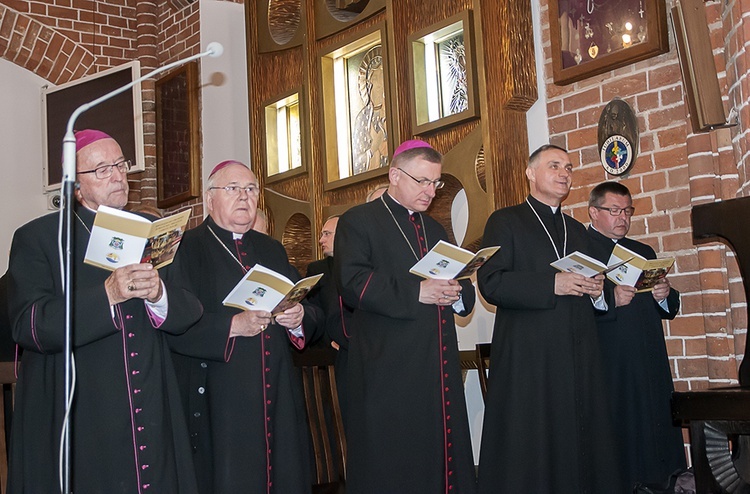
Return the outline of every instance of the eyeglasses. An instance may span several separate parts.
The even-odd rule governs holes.
[[[423,188],[427,188],[428,186],[433,185],[436,190],[442,188],[446,183],[439,179],[434,180],[430,180],[426,178],[418,179],[399,167],[396,168],[405,174]]]
[[[127,173],[130,169],[132,165],[132,160],[124,160],[113,164],[101,166],[92,170],[84,171],[78,171],[77,173],[78,175],[94,173],[97,179],[105,179],[111,177],[114,171],[114,168],[117,168],[122,174]]]
[[[221,186],[217,186],[209,187],[209,190],[222,189],[226,191],[228,195],[232,196],[236,196],[240,194],[240,191],[244,191],[246,194],[255,196],[259,195],[259,188],[256,184],[252,184],[244,187],[233,185]]]
[[[635,208],[633,207],[620,208],[612,207],[610,208],[606,207],[594,206],[596,209],[608,211],[612,216],[618,216],[624,212],[625,216],[630,217],[634,214]]]

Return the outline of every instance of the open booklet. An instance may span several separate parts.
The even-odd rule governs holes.
[[[430,279],[464,279],[469,277],[475,272],[493,255],[499,250],[500,246],[486,247],[475,254],[470,251],[440,240],[429,252],[410,269],[410,273]]]
[[[651,291],[660,280],[664,279],[675,263],[675,258],[666,258],[649,260],[630,250],[617,243],[610,257],[609,262],[612,263],[627,259],[626,263],[621,266],[607,275],[612,282],[618,285],[625,285],[632,286],[636,288],[637,293]]]
[[[560,259],[549,264],[562,272],[571,272],[581,274],[587,277],[593,277],[599,274],[604,274],[616,269],[628,262],[631,258],[612,263],[610,258],[610,264],[606,265],[591,257],[578,251],[576,251]]]
[[[288,278],[257,263],[253,268],[248,271],[223,301],[223,305],[246,310],[260,310],[270,312],[274,315],[280,313],[293,306],[304,298],[324,274],[319,274],[302,279],[295,284]]]
[[[119,267],[131,264],[148,262],[159,268],[172,262],[185,231],[190,214],[189,209],[173,215],[153,221],[133,213],[116,209],[102,205],[98,208],[84,259],[85,263],[113,271]]]

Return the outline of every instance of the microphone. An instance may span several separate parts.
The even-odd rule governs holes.
[[[222,44],[218,42],[210,42],[206,47],[205,51],[181,60],[176,61],[156,69],[139,78],[88,103],[83,104],[74,111],[68,122],[65,135],[63,141],[63,173],[62,182],[66,181],[75,182],[76,165],[75,156],[75,140],[73,129],[75,122],[80,115],[91,108],[129,89],[138,83],[160,73],[189,62],[203,57],[208,56],[215,58],[219,57],[223,54],[224,48]]]

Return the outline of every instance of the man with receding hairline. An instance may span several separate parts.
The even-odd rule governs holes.
[[[531,193],[521,204],[496,211],[488,219],[483,239],[483,246],[500,245],[501,249],[478,270],[477,278],[480,291],[488,302],[497,306],[491,350],[491,366],[483,427],[479,472],[479,492],[485,494],[508,493],[609,493],[624,492],[618,467],[612,425],[609,421],[593,308],[607,309],[602,295],[603,275],[587,278],[579,274],[558,271],[549,264],[575,251],[588,252],[588,239],[583,225],[561,211],[561,204],[570,191],[573,167],[567,152],[558,146],[546,145],[531,154],[526,171]]]
[[[203,201],[209,214],[201,225],[186,233],[174,262],[178,284],[193,292],[204,306],[204,316],[183,335],[170,339],[182,388],[201,494],[225,494],[248,493],[280,494],[309,492],[311,483],[308,436],[300,379],[292,365],[291,347],[302,349],[318,321],[318,309],[303,302],[274,316],[265,311],[239,309],[222,305],[223,300],[245,273],[258,263],[297,282],[300,276],[290,262],[281,243],[253,229],[260,191],[255,174],[241,162],[230,160],[215,165],[206,184]]]
[[[112,272],[82,263],[97,209],[103,205],[121,210],[128,203],[127,171],[130,165],[117,142],[102,131],[87,129],[75,133],[78,187],[71,228],[74,236],[73,319],[72,332],[76,380],[71,417],[71,492],[90,493],[197,492],[185,421],[179,406],[180,394],[165,335],[182,333],[201,316],[201,303],[192,295],[160,277],[170,266],[158,271],[149,263],[118,267]],[[8,493],[48,493],[61,491],[58,475],[60,433],[63,428],[65,360],[64,350],[65,306],[57,247],[58,212],[33,221],[17,230],[12,245],[9,272],[9,306],[15,340],[24,350],[18,377],[9,463]]]
[[[352,325],[355,329],[349,342],[347,442],[348,446],[347,492],[381,494],[388,493],[431,494],[448,492],[463,494],[476,492],[476,483],[458,350],[454,314],[467,315],[475,303],[474,289],[469,281],[426,280],[408,272],[439,240],[448,240],[445,229],[425,213],[443,183],[441,179],[442,156],[425,141],[409,140],[396,149],[388,174],[389,188],[379,199],[354,207],[341,216],[336,230],[334,272],[345,303],[353,308]]]

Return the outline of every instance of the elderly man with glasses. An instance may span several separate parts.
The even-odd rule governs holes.
[[[442,156],[424,141],[410,139],[396,148],[388,175],[390,187],[379,199],[352,208],[339,218],[334,245],[334,270],[344,302],[354,310],[351,322],[354,331],[349,343],[347,440],[349,457],[347,492],[382,494],[387,493],[433,494],[439,492],[474,493],[476,488],[473,460],[458,352],[454,314],[467,315],[474,307],[475,293],[470,281],[426,280],[408,272],[439,240],[448,240],[445,228],[425,213],[443,183],[441,179]]]
[[[197,492],[185,420],[181,412],[179,389],[165,335],[182,333],[201,316],[201,305],[193,295],[164,281],[151,264],[136,264],[120,267],[111,272],[82,263],[97,208],[104,205],[122,210],[128,202],[127,170],[131,167],[116,140],[99,130],[83,130],[76,133],[78,189],[71,227],[74,235],[73,320],[72,334],[77,378],[71,413],[71,492],[84,493]],[[9,306],[14,340],[24,349],[18,376],[9,466],[8,493],[61,492],[58,472],[60,439],[65,411],[64,382],[65,297],[63,293],[57,240],[58,212],[37,219],[16,230],[12,244],[8,280]]]
[[[613,416],[619,425],[617,429],[622,463],[630,487],[636,482],[663,484],[673,472],[686,466],[681,429],[672,425],[670,404],[673,382],[664,337],[662,319],[674,319],[680,307],[679,294],[665,278],[650,292],[637,293],[634,287],[605,282],[605,292],[610,308],[607,313],[598,314],[596,318],[603,359],[606,363],[604,370]],[[651,246],[627,237],[634,211],[632,197],[627,187],[617,182],[603,182],[590,192],[589,207],[591,222],[588,232],[592,242],[591,254],[606,264],[616,243],[648,259],[657,258]]]
[[[270,312],[253,310],[244,311],[223,305],[222,301],[237,283],[254,265],[259,264],[296,281],[301,277],[289,262],[283,244],[253,229],[260,190],[254,173],[243,163],[230,160],[215,165],[207,181],[204,202],[209,214],[201,225],[186,233],[175,260],[178,283],[197,295],[204,307],[203,318],[185,334],[170,339],[184,397],[200,492],[204,494],[273,493],[283,494],[309,492],[311,483],[308,438],[300,379],[292,364],[291,346],[301,350],[322,317],[316,307],[303,302],[273,317]]]

